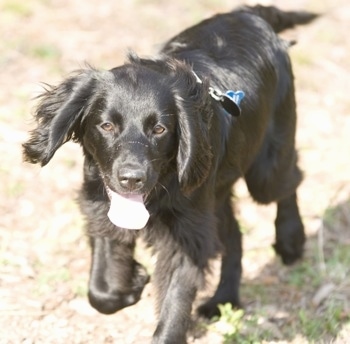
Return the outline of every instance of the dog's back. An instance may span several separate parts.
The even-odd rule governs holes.
[[[216,15],[177,35],[164,46],[162,52],[174,58],[185,61],[201,79],[207,78],[211,86],[222,91],[231,89],[244,91],[245,97],[241,103],[242,115],[239,119],[227,118],[224,111],[221,120],[226,128],[216,134],[226,138],[227,150],[222,157],[224,165],[230,166],[232,182],[243,173],[250,175],[249,171],[253,170],[260,176],[252,178],[248,185],[258,184],[254,180],[259,180],[259,187],[255,185],[250,188],[253,197],[260,202],[267,203],[277,196],[277,192],[284,194],[287,187],[293,189],[300,181],[300,174],[284,186],[272,187],[270,179],[275,177],[279,172],[272,173],[274,166],[279,165],[281,145],[289,154],[292,165],[296,159],[295,154],[291,148],[294,144],[295,120],[296,119],[293,78],[287,44],[276,35],[276,31],[306,23],[317,16],[306,12],[283,12],[274,7],[264,7],[260,6],[250,7],[245,6],[233,12]],[[227,183],[227,178],[219,176],[218,180]],[[264,193],[260,193],[262,185],[266,185]],[[260,159],[264,161],[264,167],[259,164]],[[236,121],[238,125],[232,125],[232,121]],[[265,150],[269,152],[267,158]]]

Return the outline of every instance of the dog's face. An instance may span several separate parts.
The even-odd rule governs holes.
[[[177,175],[180,186],[184,193],[189,193],[203,183],[209,172],[212,155],[209,139],[209,130],[211,111],[208,105],[207,85],[198,84],[189,67],[182,63],[172,63],[161,61],[139,60],[108,71],[85,70],[67,79],[60,85],[52,88],[42,95],[36,114],[38,126],[32,133],[32,137],[24,146],[25,159],[33,163],[47,164],[57,149],[70,138],[82,144],[86,156],[90,156],[98,165],[107,187],[120,194],[148,194],[154,187],[163,173],[169,173],[172,168]]]
[[[82,142],[86,152],[92,156],[99,166],[105,182],[108,187],[119,194],[146,194],[151,191],[159,179],[160,172],[173,164],[176,157],[178,137],[177,109],[174,97],[167,83],[167,78],[147,69],[130,66],[123,66],[113,70],[106,76],[109,80],[102,81],[102,88],[89,113],[82,123]]]

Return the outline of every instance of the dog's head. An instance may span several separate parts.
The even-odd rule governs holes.
[[[91,68],[80,71],[65,80],[56,87],[50,87],[41,97],[36,113],[37,127],[32,131],[31,138],[23,145],[25,160],[45,166],[60,146],[71,139],[81,144],[86,155],[95,160],[109,189],[121,194],[146,194],[156,185],[162,172],[172,167],[177,174],[181,190],[187,195],[203,183],[210,170],[212,154],[209,139],[210,113],[207,84],[198,84],[190,68],[182,62],[171,60],[143,60],[133,57],[127,64],[108,71],[99,71]]]

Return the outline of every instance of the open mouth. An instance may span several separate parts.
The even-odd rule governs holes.
[[[142,194],[127,194],[123,195],[113,191],[106,185],[106,189],[111,202],[109,211],[107,215],[112,223],[118,227],[133,230],[138,230],[144,228],[146,225],[150,216],[150,215],[145,206]]]

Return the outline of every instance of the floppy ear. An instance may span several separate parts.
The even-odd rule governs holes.
[[[181,89],[178,88],[178,92],[175,96],[175,100],[178,111],[178,116],[179,140],[177,156],[177,161],[178,177],[181,189],[184,194],[188,195],[205,181],[210,171],[212,160],[212,153],[209,135],[210,121],[212,111],[208,102],[208,88],[205,82],[199,85],[190,70],[186,74],[187,79],[182,81]]]
[[[89,100],[93,91],[95,81],[92,75],[95,71],[86,69],[78,72],[65,80],[59,85],[55,87],[49,86],[43,94],[39,97],[40,101],[35,113],[35,118],[37,126],[31,133],[31,137],[27,142],[23,144],[24,160],[33,163],[41,163],[42,166],[46,165],[60,146],[72,138],[77,139],[76,135],[77,127],[84,112],[84,109],[88,106]]]

